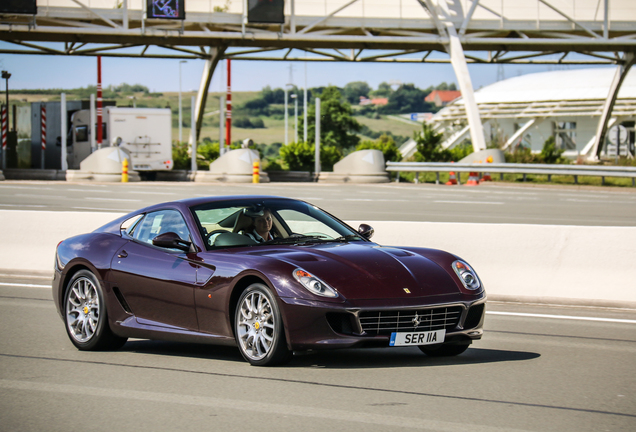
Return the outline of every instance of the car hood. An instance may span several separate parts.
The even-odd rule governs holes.
[[[392,247],[383,247],[367,243],[362,244],[350,243],[330,243],[307,246],[277,247],[270,250],[255,251],[250,253],[277,259],[308,271],[340,292],[347,299],[383,299],[410,298],[436,295],[457,294],[460,290],[448,271],[426,256],[403,249]]]

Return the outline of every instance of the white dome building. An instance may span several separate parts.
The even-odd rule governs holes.
[[[541,150],[545,141],[551,136],[555,137],[558,147],[565,149],[568,156],[575,157],[579,154],[588,154],[592,148],[597,127],[615,72],[615,68],[591,68],[587,69],[552,71],[525,75],[498,82],[478,90],[475,95],[484,127],[487,142],[500,141],[506,148],[522,144],[537,152]],[[619,149],[624,156],[628,150],[634,155],[634,121],[636,117],[636,70],[632,69],[626,77],[620,89],[608,126],[620,124],[628,130],[625,141]],[[439,128],[456,131],[455,136],[447,140],[445,147],[456,145],[468,136],[464,103],[462,99],[457,99],[430,119]],[[615,155],[617,147],[606,140],[604,154]]]

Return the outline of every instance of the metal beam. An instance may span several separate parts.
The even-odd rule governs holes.
[[[448,49],[452,65],[458,81],[465,107],[472,144],[475,152],[481,151],[487,148],[483,129],[478,108],[474,94],[472,83],[463,49],[458,35],[453,23],[452,23],[446,0],[437,0],[437,10],[443,16],[443,20],[449,40]]]
[[[591,154],[591,158],[598,161],[604,142],[607,131],[607,127],[608,121],[612,113],[621,86],[630,69],[636,60],[634,53],[625,53],[623,58],[624,62],[622,65],[618,65],[612,82],[610,86],[609,93],[603,107],[603,110],[597,128],[593,150]]]
[[[600,38],[600,36],[591,30],[586,26],[575,20],[554,6],[549,3],[545,0],[537,0],[542,3],[556,12],[565,18],[572,23],[578,26],[585,31],[596,38]]]
[[[97,17],[110,25],[111,27],[115,28],[119,28],[121,27],[111,20],[99,13],[82,3],[78,0],[70,0]]]
[[[222,58],[227,47],[210,47],[210,58],[206,60],[196,100],[196,108],[193,115],[196,117],[196,139],[199,140],[204,116],[204,110],[206,105],[210,83],[215,69],[218,63]]]
[[[316,26],[322,23],[330,18],[339,12],[343,10],[354,3],[358,1],[359,0],[351,0],[351,1],[347,3],[339,8],[335,10],[326,16],[319,19],[308,26],[304,28],[299,32],[296,33],[298,34],[304,34]]]
[[[523,138],[528,130],[534,125],[540,124],[544,119],[542,118],[533,118],[525,124],[512,135],[501,149],[501,150],[505,150],[509,148],[514,142]]]
[[[465,33],[469,23],[472,18],[473,15],[475,10],[479,3],[479,0],[472,0],[472,4],[467,14],[466,15],[458,33],[461,38]]]

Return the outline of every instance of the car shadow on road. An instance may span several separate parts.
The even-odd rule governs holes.
[[[465,365],[532,360],[541,357],[539,353],[532,352],[479,348],[470,348],[461,355],[450,357],[431,357],[424,355],[417,347],[407,347],[403,348],[371,348],[334,350],[306,353],[296,353],[295,357],[284,367],[299,368],[358,369],[371,368],[422,367],[441,366]],[[123,346],[122,351],[169,356],[185,357],[217,360],[222,361],[241,362],[245,361],[236,347],[195,344],[188,343],[142,340],[130,340]]]
[[[421,367],[467,365],[530,360],[540,357],[539,353],[520,351],[477,348],[470,348],[461,355],[448,357],[430,357],[423,354],[418,348],[412,347],[408,348],[391,348],[344,350],[314,353],[306,355],[295,356],[289,367],[317,367],[337,369],[391,368],[406,367]]]

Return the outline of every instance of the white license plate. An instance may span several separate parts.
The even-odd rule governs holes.
[[[391,335],[390,346],[398,346],[421,345],[436,344],[444,342],[445,334],[445,329],[441,329],[443,330],[419,332],[393,332]]]

